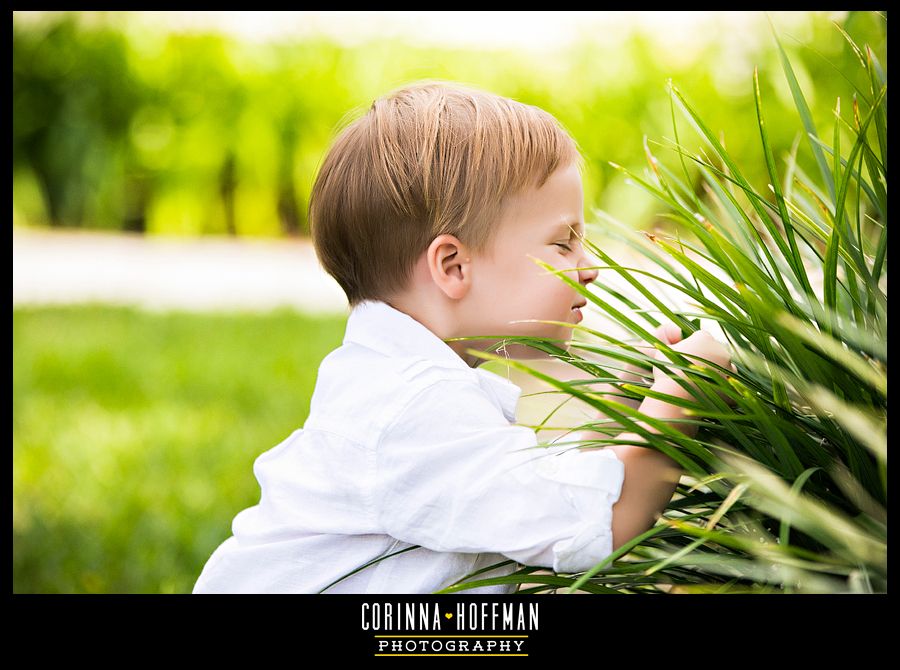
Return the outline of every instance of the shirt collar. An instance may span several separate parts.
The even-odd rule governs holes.
[[[447,344],[421,323],[405,313],[382,301],[369,300],[360,303],[352,309],[347,321],[344,344],[353,342],[390,356],[422,356],[441,365],[465,371],[472,376],[488,394],[496,406],[502,410],[507,419],[512,422],[516,421],[516,408],[522,391],[519,386],[489,371],[471,367]]]

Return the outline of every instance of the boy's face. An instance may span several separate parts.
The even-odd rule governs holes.
[[[570,270],[566,275],[584,285],[596,280],[597,270],[576,270],[597,264],[585,254],[580,238],[584,232],[582,179],[575,164],[557,169],[540,188],[530,188],[510,198],[505,205],[493,247],[473,264],[473,282],[470,295],[473,319],[477,320],[478,334],[527,335],[569,340],[573,329],[563,326],[534,323],[509,323],[526,319],[536,319],[575,323],[581,322],[581,313],[573,307],[585,304],[585,298],[556,275],[549,274],[528,256],[541,259],[557,270]],[[507,347],[508,355],[519,358],[530,358],[538,355],[536,351],[527,347]]]

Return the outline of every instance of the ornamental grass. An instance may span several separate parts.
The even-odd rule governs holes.
[[[764,190],[751,185],[717,133],[703,122],[702,113],[675,85],[669,84],[674,140],[644,143],[648,166],[642,175],[624,170],[635,186],[657,197],[670,224],[666,231],[637,232],[601,211],[589,229],[597,238],[624,241],[642,262],[620,263],[588,238],[583,242],[600,262],[597,282],[586,288],[555,268],[535,260],[587,298],[590,308],[623,331],[623,336],[575,324],[571,343],[529,338],[506,338],[537,348],[579,371],[580,379],[570,381],[487,351],[480,354],[540,379],[565,399],[576,398],[608,418],[570,427],[572,448],[618,444],[617,436],[632,431],[682,465],[684,474],[672,500],[655,525],[582,574],[553,574],[542,568],[524,566],[508,577],[485,579],[473,573],[443,592],[458,592],[481,584],[516,583],[519,593],[879,593],[887,591],[887,373],[887,182],[887,73],[874,53],[836,26],[858,59],[856,71],[835,73],[848,83],[849,98],[835,101],[833,129],[817,128],[788,56],[776,33],[773,37],[797,112],[797,142],[785,153],[770,145],[759,71],[752,82],[758,124],[754,129],[771,183]],[[654,328],[667,319],[681,327],[685,336],[702,326],[727,343],[733,355],[735,373],[676,353],[653,335]],[[651,394],[683,406],[699,428],[694,438],[642,415],[633,407]],[[700,389],[693,401],[685,401],[650,391],[654,364]],[[687,135],[703,143],[700,151],[687,149]],[[638,372],[638,381],[620,380],[625,369]],[[588,429],[593,439],[573,439]]]

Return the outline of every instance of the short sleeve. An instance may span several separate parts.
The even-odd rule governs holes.
[[[612,553],[612,507],[620,496],[625,467],[612,450],[585,450],[539,446],[534,430],[511,424],[477,384],[458,380],[435,384],[416,395],[384,433],[376,448],[374,498],[377,516],[387,535],[440,552],[500,553],[520,563],[567,573],[587,570]]]

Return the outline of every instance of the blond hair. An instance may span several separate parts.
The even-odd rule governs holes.
[[[310,196],[309,219],[313,244],[323,268],[334,277],[345,292],[351,307],[366,299],[383,300],[408,286],[413,266],[432,240],[442,234],[452,234],[476,253],[489,249],[505,198],[529,186],[540,187],[556,168],[582,162],[575,142],[554,117],[539,108],[475,89],[445,82],[424,82],[404,87],[374,101],[368,112],[341,131],[324,160]]]

